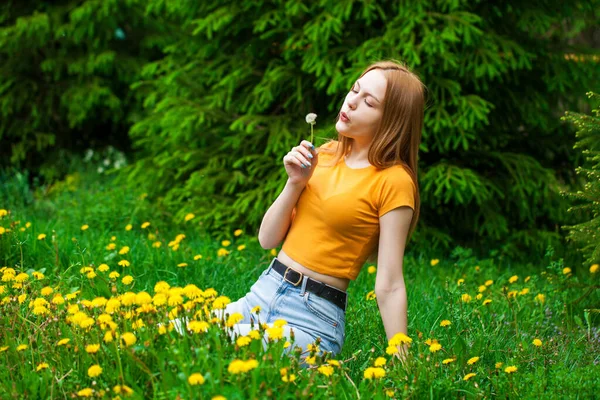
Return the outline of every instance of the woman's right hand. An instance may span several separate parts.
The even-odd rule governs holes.
[[[291,183],[305,186],[310,179],[318,162],[318,154],[316,150],[309,141],[303,140],[300,145],[292,148],[283,158],[284,166],[289,177],[289,182]],[[305,168],[301,165],[306,165]]]

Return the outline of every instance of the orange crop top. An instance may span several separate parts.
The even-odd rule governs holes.
[[[295,261],[318,273],[355,280],[369,255],[376,249],[379,238],[379,218],[392,209],[402,206],[408,206],[414,209],[414,200],[415,186],[408,172],[400,165],[384,169],[378,169],[372,165],[366,168],[354,169],[348,167],[343,156],[335,166],[327,167],[320,165],[330,163],[332,155],[319,153],[319,162],[301,195],[292,214],[292,222],[282,247],[283,251]],[[331,147],[330,142],[322,147]]]

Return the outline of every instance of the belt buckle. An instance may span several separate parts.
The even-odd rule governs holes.
[[[283,275],[284,280],[288,282],[294,286],[298,286],[302,280],[303,276],[304,275],[300,272],[296,271],[292,269],[294,271],[299,273],[299,278],[297,282],[295,282],[295,283],[287,279],[287,272],[292,268],[288,267],[287,267]]]

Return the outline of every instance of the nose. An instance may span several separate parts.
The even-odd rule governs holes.
[[[354,110],[355,109],[357,104],[356,103],[356,96],[352,96],[352,95],[347,99],[347,103],[349,107],[349,108]]]

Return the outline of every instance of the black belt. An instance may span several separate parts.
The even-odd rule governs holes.
[[[347,294],[343,291],[311,278],[307,276],[306,290],[335,304],[344,311],[346,307],[346,300]],[[295,286],[297,286],[302,283],[304,274],[288,267],[275,258],[271,268],[282,276],[284,280]]]

